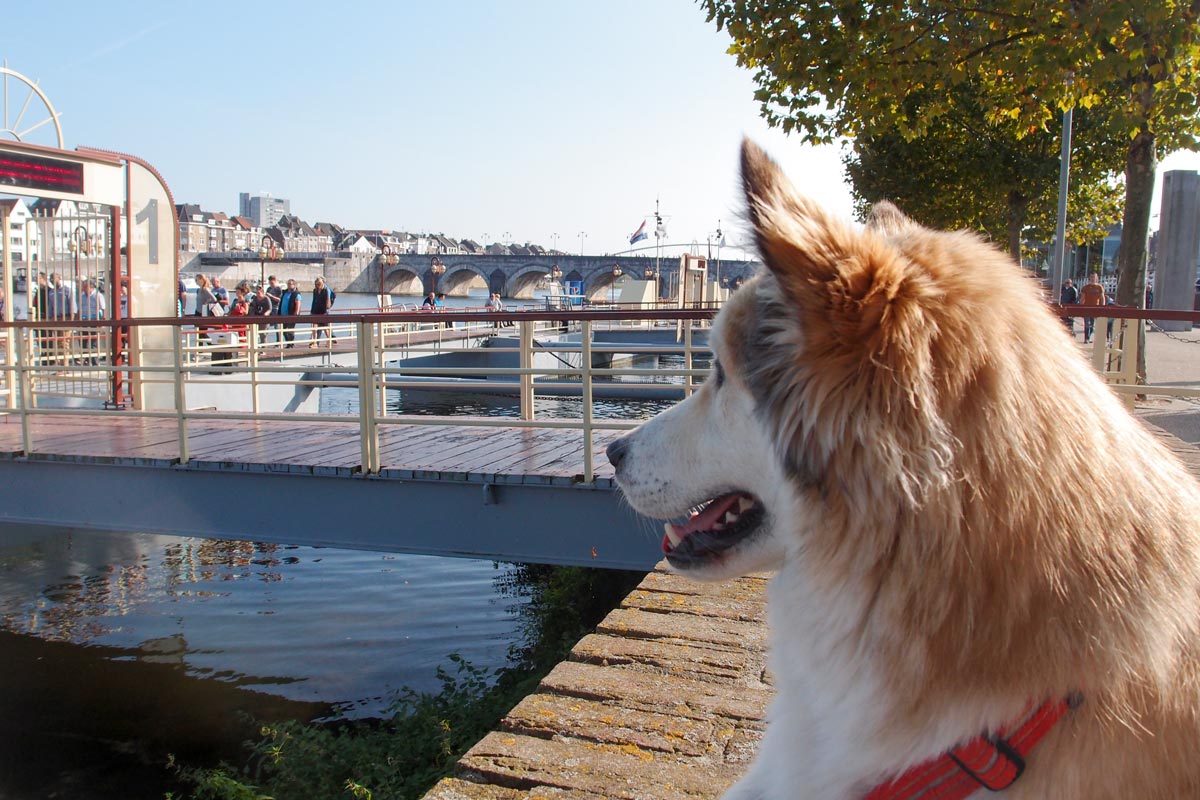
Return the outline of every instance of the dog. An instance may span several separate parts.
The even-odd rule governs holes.
[[[742,150],[742,178],[752,230],[765,268],[731,296],[712,324],[713,370],[699,391],[608,446],[618,486],[636,512],[666,521],[663,551],[673,571],[706,581],[768,570],[769,667],[776,690],[756,758],[726,800],[984,797],[984,786],[1009,798],[1197,798],[1200,790],[1200,488],[1176,458],[1127,412],[1084,360],[1030,278],[1004,254],[972,233],[930,231],[886,203],[876,205],[862,227],[834,218],[796,191],[766,153],[747,141]]]

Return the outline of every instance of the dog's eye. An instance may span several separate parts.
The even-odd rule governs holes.
[[[713,373],[716,387],[721,388],[725,381],[725,375],[723,367],[718,360],[714,359],[713,362]]]

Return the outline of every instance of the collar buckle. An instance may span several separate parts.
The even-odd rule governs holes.
[[[1002,737],[982,737],[947,753],[950,759],[954,761],[958,768],[982,787],[992,792],[1000,792],[1012,785],[1023,774],[1026,765],[1024,759],[1008,741]]]

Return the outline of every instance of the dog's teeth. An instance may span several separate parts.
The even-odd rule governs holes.
[[[671,523],[664,523],[664,532],[672,547],[676,547],[681,542],[683,537],[678,533],[676,527]]]
[[[725,525],[720,522],[716,522],[709,530],[716,531],[720,531],[724,529]]]
[[[743,496],[739,500],[739,513],[747,511],[754,506],[754,501],[748,497]]]
[[[739,519],[739,514],[731,510],[726,513],[723,522],[726,526],[734,523]]]

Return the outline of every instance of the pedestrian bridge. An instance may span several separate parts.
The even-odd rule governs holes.
[[[706,329],[715,311],[700,308],[667,310],[375,313],[279,318],[272,324],[218,322],[198,329],[196,318],[0,323],[4,355],[0,379],[0,521],[550,563],[648,569],[659,559],[659,532],[620,502],[603,450],[607,442],[693,389],[707,374]],[[1137,319],[1193,313],[1105,308],[1117,324],[1111,340],[1098,336],[1091,352],[1094,365],[1130,402],[1135,394],[1200,395],[1196,386],[1146,386],[1136,381]],[[453,350],[469,358],[448,366],[421,360]],[[543,407],[548,396],[565,394],[552,414]],[[508,354],[510,367],[482,358],[487,355]],[[293,326],[290,343],[274,325]],[[325,392],[336,393],[337,403],[318,402]],[[328,324],[332,337],[312,338]],[[469,408],[446,407],[447,396]],[[615,391],[631,402],[610,402]],[[485,393],[501,401],[476,402]],[[1080,315],[1096,310],[1062,309]]]
[[[621,411],[598,417],[592,399],[597,384],[626,386],[630,397],[672,383],[686,394],[707,370],[691,361],[707,352],[693,343],[695,327],[708,325],[712,310],[630,312],[445,313],[351,314],[325,317],[337,339],[309,340],[311,317],[299,317],[293,349],[275,340],[279,332],[248,323],[234,344],[223,330],[196,330],[195,318],[58,323],[8,322],[0,417],[0,522],[134,531],[561,564],[649,570],[660,558],[659,533],[620,502],[603,447],[649,412]],[[426,368],[419,380],[396,365],[455,346],[470,348],[503,332],[519,366],[497,370],[511,387],[511,416],[497,416],[396,413],[394,398],[410,390],[423,397],[447,388],[460,392],[469,367]],[[316,406],[285,413],[271,399],[273,391],[338,390],[351,407],[337,414]],[[675,354],[672,367],[641,365],[633,343],[605,344],[606,333],[637,337],[638,331],[668,333],[671,345],[652,349]],[[545,380],[577,385],[573,416],[538,416],[539,388]],[[550,359],[540,350],[549,336],[564,337]],[[252,395],[251,402],[223,403],[236,392]]]

